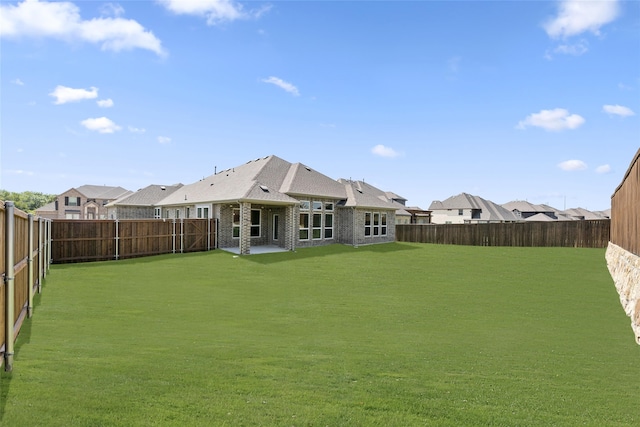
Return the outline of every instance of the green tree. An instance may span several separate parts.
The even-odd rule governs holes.
[[[37,209],[55,200],[57,196],[43,193],[30,191],[20,192],[12,192],[0,189],[0,200],[7,201],[13,201],[16,207],[21,210],[28,213],[34,213],[36,209]]]

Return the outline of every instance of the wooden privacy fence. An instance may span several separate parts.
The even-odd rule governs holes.
[[[51,221],[28,215],[16,209],[12,202],[0,202],[0,234],[2,242],[0,244],[0,271],[2,275],[0,298],[0,339],[2,359],[0,364],[4,364],[5,371],[11,371],[13,367],[14,344],[25,317],[31,317],[33,312],[33,302],[34,292],[41,292],[42,281],[49,269],[50,251],[50,239]]]
[[[147,219],[145,220],[53,220],[52,227],[51,257],[53,263],[62,263],[113,260],[171,253],[180,253],[210,250],[216,248],[216,219]]]
[[[610,234],[610,220],[599,220],[540,222],[491,223],[481,224],[429,224],[421,225],[409,224],[396,226],[396,241],[444,244],[452,244],[482,246],[559,247],[606,248],[608,243]]]
[[[611,229],[611,242],[640,257],[640,148],[631,163],[621,183],[617,188],[611,198],[611,216],[612,220]]]

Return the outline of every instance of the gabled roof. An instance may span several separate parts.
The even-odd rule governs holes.
[[[132,193],[132,192],[121,187],[106,186],[92,185],[83,185],[74,189],[82,194],[87,198],[92,199],[100,199],[113,200],[124,196]]]
[[[501,205],[507,210],[512,211],[516,210],[520,212],[541,212],[539,213],[547,212],[552,213],[557,210],[549,206],[533,204],[527,201],[512,201]]]
[[[107,204],[106,207],[119,206],[152,206],[183,186],[183,184],[177,184],[168,186],[160,185],[150,185],[131,194],[127,195]]]
[[[290,195],[324,197],[342,199],[346,198],[346,193],[344,187],[334,180],[300,163],[292,164],[276,156],[273,155],[252,160],[240,166],[224,170],[195,183],[184,186],[158,203],[158,205],[182,205],[186,203],[213,203],[242,201],[281,204],[296,204],[300,202]]]
[[[486,200],[478,196],[471,195],[466,193],[462,193],[451,197],[443,201],[433,201],[429,208],[430,211],[442,210],[465,209],[478,209],[481,211],[479,220],[486,221],[517,221],[518,219],[514,213],[491,201]]]
[[[578,207],[579,208],[574,208],[565,210],[560,212],[560,213],[565,215],[571,219],[590,220],[606,219],[599,215],[586,209]]]
[[[56,211],[55,206],[55,201],[48,203],[36,209],[35,210],[36,214],[38,212],[54,212]]]
[[[533,215],[524,219],[525,221],[544,222],[553,222],[557,221],[556,219],[552,218],[544,213],[540,212]]]
[[[379,209],[392,210],[404,210],[404,206],[400,203],[389,200],[384,192],[373,186],[362,181],[356,181],[341,179],[337,180],[346,188],[347,197],[346,201],[341,205],[347,207],[358,207]]]
[[[280,188],[281,193],[300,195],[310,195],[330,198],[341,199],[346,198],[346,192],[344,186],[337,181],[330,178],[300,163],[296,163],[291,166]]]

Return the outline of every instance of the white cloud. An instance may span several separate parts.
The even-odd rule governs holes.
[[[298,89],[292,84],[274,76],[270,76],[270,77],[266,79],[262,79],[262,82],[273,84],[279,87],[295,96],[300,96]]]
[[[49,95],[57,99],[53,104],[64,104],[70,102],[75,102],[87,99],[95,99],[98,95],[98,88],[92,86],[90,90],[82,89],[76,89],[59,85]]]
[[[109,119],[105,117],[101,117],[99,118],[90,118],[82,121],[81,124],[88,129],[94,131],[101,133],[114,133],[122,128]]]
[[[23,86],[24,84],[24,82],[20,79],[18,78],[11,81],[11,83],[12,83],[19,86]]]
[[[394,148],[387,147],[381,144],[378,144],[372,148],[371,152],[376,155],[382,157],[394,158],[400,155],[401,154],[393,149]]]
[[[170,137],[162,136],[158,136],[157,141],[161,144],[167,144],[171,142],[171,138]]]
[[[7,170],[4,172],[8,175],[20,175],[33,176],[36,174],[32,171],[27,171],[20,169],[14,170],[16,169],[9,169],[11,170]]]
[[[558,164],[559,168],[565,171],[576,171],[583,170],[587,169],[587,164],[580,160],[568,160]]]
[[[565,54],[569,55],[578,56],[585,54],[588,50],[588,42],[585,40],[581,40],[580,42],[573,44],[563,44],[558,46],[554,49],[554,53],[561,54]]]
[[[254,10],[248,11],[240,4],[232,0],[158,0],[158,2],[168,10],[175,14],[182,15],[191,15],[200,16],[206,18],[208,25],[215,25],[223,22],[244,19],[258,18],[272,7],[268,5]]]
[[[611,115],[617,115],[623,117],[627,117],[635,115],[635,111],[634,113],[630,108],[624,106],[616,105],[604,105],[603,107],[603,111]]]
[[[124,15],[125,11],[123,7],[119,4],[109,3],[105,3],[107,4],[102,5],[100,9],[101,14],[104,16],[120,17],[120,16]]]
[[[14,5],[0,6],[0,36],[7,37],[31,37],[38,38],[49,37],[69,42],[81,41],[100,44],[102,49],[116,51],[138,48],[150,50],[159,55],[165,55],[160,40],[136,21],[117,17],[94,18],[90,20],[83,20],[80,15],[79,7],[70,2],[50,2],[34,0],[26,0]],[[118,9],[114,9],[116,14]]]
[[[142,128],[137,128],[132,126],[128,126],[128,130],[132,133],[139,134],[144,134],[146,131],[146,129]]]
[[[108,108],[113,107],[114,103],[112,99],[105,99],[103,100],[99,100],[97,101],[97,105],[102,108]]]
[[[609,164],[606,164],[599,166],[595,169],[596,173],[601,174],[606,174],[610,172],[611,172],[611,168]]]
[[[567,129],[575,129],[585,123],[585,119],[579,115],[575,114],[571,114],[565,109],[557,108],[552,110],[542,110],[538,113],[534,113],[526,117],[524,120],[520,121],[516,127],[518,129],[524,129],[531,126],[536,127],[540,127],[548,131],[559,131]]]
[[[615,20],[619,13],[619,5],[617,0],[588,1],[582,0],[563,0],[559,2],[558,15],[546,22],[543,26],[548,35],[553,38],[564,38],[580,34],[587,31],[600,35],[599,31],[602,26]]]

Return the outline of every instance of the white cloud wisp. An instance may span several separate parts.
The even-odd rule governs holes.
[[[578,171],[587,169],[587,164],[584,162],[580,160],[568,160],[558,164],[559,168],[565,171]]]
[[[266,6],[259,9],[247,11],[242,5],[232,0],[156,0],[164,7],[171,12],[178,15],[189,15],[198,16],[206,18],[207,25],[216,25],[225,22],[229,22],[242,19],[258,18],[264,13],[270,9],[270,6]]]
[[[542,110],[538,113],[534,113],[528,116],[523,120],[519,122],[516,128],[524,130],[528,127],[539,127],[549,131],[560,131],[568,129],[576,129],[586,122],[582,116],[575,114],[571,114],[565,109],[557,108],[552,110]]]
[[[636,114],[629,108],[624,106],[616,105],[604,105],[603,107],[603,111],[611,115],[616,115],[622,117],[628,117],[633,116]]]
[[[102,108],[109,108],[113,107],[114,103],[112,99],[109,98],[109,99],[100,100],[96,101],[98,106]]]
[[[300,95],[299,91],[296,86],[277,77],[271,76],[268,78],[261,80],[262,82],[272,84],[279,87],[287,92],[292,94],[294,96],[298,96]]]
[[[77,102],[83,100],[89,99],[93,99],[97,98],[98,94],[98,88],[92,87],[88,90],[82,88],[78,89],[73,88],[60,85],[58,85],[49,95],[55,98],[54,104],[58,105],[67,103],[72,102]]]
[[[84,127],[90,130],[105,134],[111,134],[121,129],[121,127],[117,125],[111,120],[106,117],[102,117],[98,118],[89,118],[80,122]]]
[[[381,157],[392,158],[398,157],[401,154],[393,149],[393,148],[385,146],[381,144],[378,144],[371,149],[371,152],[376,155]]]

